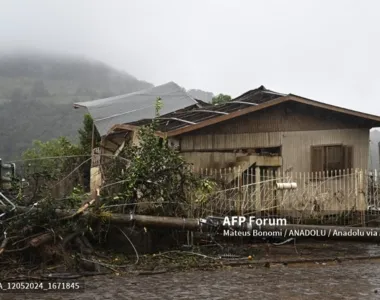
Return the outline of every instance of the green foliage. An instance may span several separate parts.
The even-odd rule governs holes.
[[[0,118],[1,122],[0,135],[0,157],[5,161],[18,159],[24,151],[32,146],[33,139],[45,141],[62,136],[66,136],[74,140],[77,136],[77,130],[82,124],[85,109],[73,109],[72,102],[87,101],[100,98],[104,96],[125,94],[152,87],[149,83],[137,80],[126,73],[116,70],[101,63],[84,60],[80,58],[50,55],[27,54],[21,55],[0,56]]]
[[[60,138],[51,140],[46,142],[38,141],[34,141],[33,147],[25,151],[22,156],[24,160],[30,161],[29,166],[33,166],[34,171],[45,172],[49,174],[53,179],[64,170],[67,166],[66,162],[68,161],[66,156],[80,155],[81,151],[79,147],[71,142],[65,137],[60,137]],[[63,157],[60,159],[52,159],[53,157]],[[49,158],[50,157],[51,159],[41,159],[44,158]]]
[[[65,137],[60,137],[60,138],[49,140],[51,141],[44,142],[36,140],[33,144],[33,147],[29,149],[23,153],[23,159],[32,159],[46,156],[47,155],[53,156],[72,155],[77,152],[79,148]]]
[[[87,154],[91,155],[92,148],[98,147],[100,145],[101,137],[99,133],[94,124],[94,122],[90,114],[85,114],[83,121],[82,128],[78,130],[79,142],[79,146],[83,154]],[[83,185],[87,188],[89,188],[90,182],[90,177],[91,161],[88,161],[83,167]]]
[[[232,100],[231,96],[222,94],[220,94],[212,98],[212,104],[216,105],[221,104],[228,102]]]
[[[195,201],[194,202],[198,204],[205,204],[209,198],[210,194],[211,194],[216,190],[217,186],[216,182],[212,181],[208,179],[203,179],[201,182],[201,183],[194,192]]]
[[[39,141],[34,141],[33,147],[25,151],[22,156],[25,161],[24,171],[24,175],[32,185],[34,191],[32,196],[31,194],[32,199],[38,196],[44,196],[51,191],[51,187],[71,171],[73,167],[79,164],[82,157],[78,157],[81,153],[81,149],[64,137],[60,137],[60,138],[45,142]]]
[[[155,105],[155,113],[156,117],[159,117],[159,112],[163,106],[163,102],[162,102],[161,98],[158,98]],[[155,125],[155,120],[153,120],[153,121]]]
[[[94,124],[93,120],[90,114],[85,114],[84,117],[83,122],[83,126],[82,128],[78,130],[79,140],[80,145],[83,151],[83,153],[91,154],[93,136],[94,138],[94,147],[98,147],[101,139],[100,135]],[[94,131],[94,136],[93,133],[93,129]]]
[[[31,178],[35,188],[33,198],[49,190],[49,186],[63,177],[80,165],[81,165],[75,173],[76,179],[70,178],[72,181],[70,186],[67,189],[68,194],[75,184],[79,184],[82,191],[89,188],[91,161],[89,160],[92,146],[92,141],[93,121],[90,115],[86,114],[83,120],[83,127],[78,131],[79,139],[79,145],[75,144],[65,137],[62,137],[45,142],[39,141],[33,141],[33,147],[28,149],[23,153],[22,158],[27,162],[25,166],[25,172],[24,176]],[[96,147],[100,141],[100,136],[95,127],[94,146]]]
[[[124,160],[114,160],[112,166],[107,166],[107,173],[104,178],[111,178],[112,182],[121,182],[117,190],[106,190],[104,195],[107,199],[107,204],[115,204],[136,203],[140,202],[149,203],[146,207],[149,213],[169,215],[186,215],[186,205],[189,199],[188,194],[202,186],[202,181],[193,174],[184,158],[175,150],[170,148],[166,140],[156,135],[156,119],[151,124],[140,128],[138,133],[139,141],[138,145],[127,145],[120,155]],[[159,116],[159,112],[162,106],[162,102],[158,99],[156,105],[156,116]],[[136,208],[141,211],[141,206]],[[129,161],[126,165],[125,160]]]
[[[82,203],[86,200],[87,200],[88,195],[85,192],[82,186],[79,185],[75,187],[74,188],[71,194],[68,198],[66,202],[66,204],[70,206],[70,208],[76,208],[80,207]]]
[[[70,104],[63,105],[58,103],[44,103],[24,99],[19,101],[0,104],[0,119],[2,123],[0,131],[0,140],[7,142],[0,143],[0,156],[4,161],[13,160],[18,160],[24,151],[33,146],[33,140],[37,140],[46,141],[60,136],[64,136],[75,142],[77,130],[81,127],[81,123],[83,119],[83,110],[74,110]]]

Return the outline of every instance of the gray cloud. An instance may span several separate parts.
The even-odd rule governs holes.
[[[263,84],[268,88],[282,92],[290,92],[321,101],[380,115],[380,107],[378,103],[376,85],[380,80],[380,38],[380,20],[378,16],[380,5],[379,1],[329,1],[325,0],[307,1],[239,1],[207,0],[169,1],[83,0],[79,1],[65,0],[0,0],[0,50],[28,49],[84,55],[107,63],[124,70],[139,78],[158,84],[172,80],[188,88],[199,88],[217,93],[222,92],[235,96]]]

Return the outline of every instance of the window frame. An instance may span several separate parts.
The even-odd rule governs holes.
[[[311,159],[310,168],[311,172],[316,173],[322,172],[328,176],[332,176],[334,171],[344,170],[348,170],[353,168],[353,145],[346,145],[339,143],[341,144],[327,144],[313,145],[311,146],[310,155]],[[341,167],[337,168],[328,168],[328,165],[335,162],[328,162],[327,151],[328,147],[341,147],[341,158],[339,163]],[[315,157],[316,153],[319,148],[321,159],[320,157],[321,162],[315,161],[319,159]]]

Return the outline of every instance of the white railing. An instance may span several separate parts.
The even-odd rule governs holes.
[[[377,213],[380,219],[380,194],[379,189],[380,183],[377,171],[371,171],[354,169],[338,170],[330,172],[281,172],[269,169],[263,169],[259,171],[254,169],[243,170],[239,168],[230,168],[226,169],[206,169],[192,170],[204,178],[217,182],[216,188],[201,203],[197,202],[197,196],[192,197],[194,212],[199,215],[212,214],[217,215],[232,214],[254,214],[279,215],[286,216],[299,223],[311,222],[347,225],[365,225],[370,220],[377,219]],[[297,184],[297,188],[288,190],[278,190],[275,183],[293,182]]]

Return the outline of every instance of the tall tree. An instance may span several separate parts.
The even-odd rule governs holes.
[[[90,154],[92,149],[92,141],[94,137],[94,147],[95,147],[99,146],[101,138],[99,133],[95,126],[94,127],[94,122],[90,114],[85,114],[84,117],[83,122],[83,126],[82,128],[78,130],[80,145],[85,154]],[[93,133],[93,129],[94,131],[94,136]]]
[[[90,114],[85,114],[84,116],[82,128],[78,130],[79,140],[79,145],[82,153],[87,154],[92,154],[92,147],[97,147],[100,145],[101,137],[99,133],[94,124],[94,122]],[[91,161],[84,164],[82,169],[83,171],[83,177],[84,187],[87,191],[90,187],[90,177]],[[94,141],[94,145],[92,145],[93,139]]]

